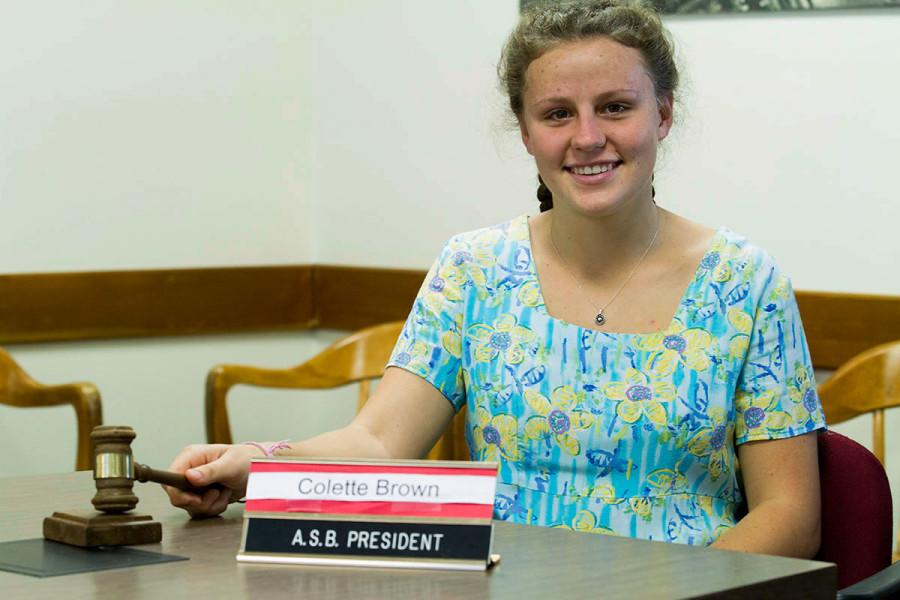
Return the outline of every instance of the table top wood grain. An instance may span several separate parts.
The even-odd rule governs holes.
[[[0,571],[0,587],[4,598],[119,598],[165,600],[176,598],[342,598],[436,599],[441,598],[489,599],[560,598],[750,598],[773,597],[835,598],[836,568],[828,563],[747,554],[496,522],[494,552],[503,555],[499,565],[487,572],[469,572],[245,564],[236,562],[242,527],[242,508],[233,504],[222,517],[193,521],[169,504],[161,488],[154,484],[137,484],[138,511],[150,514],[163,525],[163,543],[138,548],[190,557],[187,561],[41,579]],[[90,472],[57,475],[0,479],[0,541],[41,537],[42,519],[56,511],[87,509],[94,490]]]

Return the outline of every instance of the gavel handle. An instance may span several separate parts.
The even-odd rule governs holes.
[[[206,491],[213,488],[220,487],[217,483],[211,486],[197,487],[189,483],[183,474],[162,470],[153,469],[145,465],[136,462],[134,466],[135,479],[140,482],[154,482],[170,486],[184,491],[201,495]]]

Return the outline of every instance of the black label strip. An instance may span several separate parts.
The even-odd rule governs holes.
[[[243,551],[249,553],[265,553],[348,556],[413,557],[417,558],[487,560],[491,548],[492,525],[464,525],[315,520],[257,518],[247,517],[245,538]]]

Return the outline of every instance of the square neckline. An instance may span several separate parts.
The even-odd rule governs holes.
[[[586,327],[569,322],[550,313],[547,307],[543,289],[543,285],[538,274],[535,259],[530,221],[530,215],[526,213],[519,217],[519,221],[524,221],[524,227],[526,235],[525,241],[531,258],[528,268],[529,273],[534,279],[540,303],[535,308],[549,319],[564,326],[577,329],[580,334],[585,331],[593,332],[613,337],[629,337],[648,336],[660,334],[670,331],[675,321],[680,316],[684,309],[684,301],[688,294],[701,279],[701,272],[704,268],[704,260],[718,241],[725,238],[727,229],[723,226],[718,226],[707,243],[704,251],[699,260],[692,276],[679,298],[678,304],[672,316],[668,321],[665,327],[654,331],[644,332],[624,332],[608,331]]]

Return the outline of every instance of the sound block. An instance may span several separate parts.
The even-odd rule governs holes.
[[[43,520],[43,534],[44,538],[66,544],[83,547],[134,545],[160,542],[162,537],[161,524],[152,520],[151,515],[133,514],[106,514],[98,512],[57,512]]]

